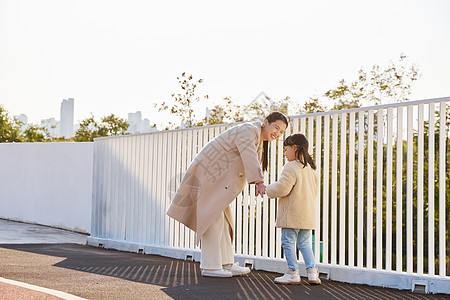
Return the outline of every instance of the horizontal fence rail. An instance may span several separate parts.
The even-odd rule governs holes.
[[[378,271],[382,274],[416,276],[420,279],[444,280],[444,284],[436,284],[434,291],[450,293],[448,217],[450,193],[450,97],[339,111],[294,116],[285,136],[297,132],[304,132],[310,142],[309,152],[314,156],[321,182],[319,204],[315,213],[318,223],[313,235],[314,252],[320,267],[341,267],[359,271]],[[232,125],[228,124],[145,134],[96,139],[94,145],[94,170],[92,224],[91,237],[172,249],[200,250],[195,243],[195,233],[181,224],[168,217],[165,213],[190,163],[205,144]],[[254,185],[248,185],[231,205],[235,222],[235,249],[237,254],[247,257],[271,260],[282,260],[281,230],[275,227],[277,199],[255,197]],[[265,183],[269,184],[277,180],[285,163],[281,139],[270,143],[268,171],[265,175]]]

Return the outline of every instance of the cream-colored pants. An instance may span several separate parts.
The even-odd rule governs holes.
[[[222,269],[223,265],[234,263],[234,250],[233,250],[231,238],[229,230],[229,224],[223,212],[222,212],[206,231],[201,239],[201,261],[200,268],[210,270]]]

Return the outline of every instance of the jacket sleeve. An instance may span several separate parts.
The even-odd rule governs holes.
[[[264,179],[263,173],[258,159],[259,155],[257,151],[256,144],[258,141],[257,131],[247,127],[243,130],[237,135],[235,140],[236,146],[240,154],[244,167],[246,176],[248,183],[254,183],[258,181],[263,181]]]
[[[271,184],[266,187],[266,193],[269,198],[278,198],[287,196],[291,191],[293,187],[297,182],[297,178],[293,168],[288,165],[286,165],[281,174],[279,179],[275,182]]]

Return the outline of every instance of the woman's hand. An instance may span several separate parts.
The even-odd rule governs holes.
[[[256,196],[260,195],[262,198],[263,196],[266,192],[266,187],[263,182],[257,182],[256,185],[257,189],[256,187]]]

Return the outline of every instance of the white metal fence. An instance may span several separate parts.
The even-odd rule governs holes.
[[[450,97],[355,109],[294,116],[287,133],[303,132],[310,140],[310,150],[316,161],[321,180],[320,203],[316,212],[318,224],[314,237],[314,248],[320,269],[332,279],[405,288],[422,283],[429,292],[450,292],[450,278],[446,260],[449,256],[447,214],[449,208],[450,178],[449,123]],[[157,253],[170,256],[178,249],[198,250],[193,232],[167,216],[165,212],[187,168],[195,156],[208,141],[232,125],[221,125],[137,135],[95,139],[94,147],[94,170],[91,244],[100,244],[137,251],[151,247],[161,249]],[[247,186],[232,204],[235,221],[235,249],[237,254],[263,262],[282,263],[281,230],[275,228],[276,199],[256,198],[254,186]],[[270,143],[270,162],[265,182],[270,183],[277,179],[285,162],[281,139]],[[279,270],[261,262],[259,268]],[[353,276],[364,272],[369,276]]]

